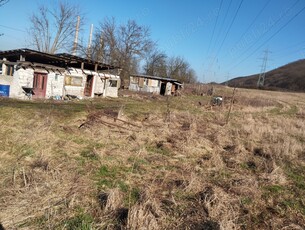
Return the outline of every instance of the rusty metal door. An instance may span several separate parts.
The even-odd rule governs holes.
[[[93,75],[88,75],[87,77],[84,93],[84,95],[88,97],[91,97],[93,82]]]
[[[45,98],[46,94],[47,82],[48,75],[44,73],[34,73],[33,85],[33,89],[34,95],[33,93],[33,98]]]

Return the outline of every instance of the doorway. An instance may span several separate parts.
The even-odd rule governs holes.
[[[33,98],[45,98],[46,94],[47,81],[48,75],[45,73],[34,73],[33,86]]]
[[[92,92],[93,82],[94,76],[92,75],[88,75],[86,81],[85,89],[84,92],[84,96],[91,97]]]
[[[163,95],[164,97],[166,90],[166,83],[164,82],[161,83],[160,91],[160,95]]]

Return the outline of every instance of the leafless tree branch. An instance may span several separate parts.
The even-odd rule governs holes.
[[[38,50],[44,52],[51,53],[55,53],[61,50],[70,51],[72,46],[73,36],[75,32],[75,28],[77,17],[81,13],[78,7],[67,2],[60,2],[54,9],[50,9],[45,6],[40,6],[38,10],[31,15],[30,20],[31,26],[29,30],[29,33],[32,45]]]
[[[0,7],[9,2],[9,0],[0,0]]]

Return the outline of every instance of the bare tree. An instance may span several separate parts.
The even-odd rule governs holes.
[[[147,27],[138,25],[134,20],[130,20],[125,24],[117,25],[114,18],[106,18],[100,25],[95,37],[95,51],[92,55],[95,59],[99,60],[103,60],[105,62],[122,68],[121,76],[122,80],[122,85],[126,84],[126,81],[131,73],[138,72],[140,60],[144,59],[145,53],[153,47],[153,43],[150,37],[150,33]]]
[[[80,15],[80,11],[78,7],[67,2],[58,2],[58,4],[54,9],[50,9],[46,6],[40,6],[38,10],[31,15],[30,20],[31,25],[29,31],[29,33],[32,45],[39,51],[53,54],[61,50],[70,51],[72,46],[73,36],[75,32],[75,27],[78,15]]]
[[[0,0],[0,6],[2,6],[8,2],[10,0]]]
[[[138,25],[134,20],[129,20],[126,24],[118,25],[117,24],[114,18],[106,18],[100,24],[95,35],[94,44],[92,48],[92,53],[90,53],[89,58],[110,64],[122,68],[121,74],[122,84],[124,86],[132,73],[138,73],[140,68],[140,64],[144,59],[144,64],[143,69],[145,74],[166,77],[171,77],[187,83],[196,81],[196,78],[194,70],[190,68],[189,63],[182,58],[178,57],[167,58],[167,55],[157,49],[157,45],[151,40],[149,28]],[[84,47],[84,56],[86,56],[86,50]]]
[[[167,64],[167,73],[169,77],[179,80],[186,83],[194,83],[196,82],[196,78],[195,71],[192,69],[187,61],[180,57],[172,57],[168,59]]]
[[[166,77],[167,75],[167,69],[166,62],[167,57],[165,53],[157,50],[158,49],[154,49],[148,53],[145,58],[144,70],[145,74],[155,76]]]
[[[95,35],[95,40],[94,59],[101,60],[104,62],[114,65],[117,65],[119,57],[117,43],[118,43],[117,32],[118,28],[116,24],[115,20],[112,16],[112,18],[105,18],[103,22],[100,23],[99,28],[96,34]]]

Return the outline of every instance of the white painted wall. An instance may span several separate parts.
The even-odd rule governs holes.
[[[118,96],[118,88],[120,84],[116,87],[110,87],[108,79],[106,82],[106,90],[104,90],[104,85],[105,79],[101,79],[98,74],[92,71],[86,71],[84,72],[79,69],[71,69],[61,74],[52,72],[48,72],[43,69],[35,69],[35,72],[32,68],[25,69],[21,68],[17,70],[16,69],[13,76],[8,76],[0,75],[0,84],[6,85],[10,85],[10,97],[14,98],[23,99],[27,98],[21,86],[28,87],[33,87],[34,72],[47,73],[48,75],[46,94],[46,98],[57,96],[64,96],[67,94],[78,96],[80,98],[84,98],[84,91],[86,83],[87,75],[94,75],[93,88],[92,92],[91,97],[94,97],[94,93],[103,93],[103,96],[116,97]],[[65,85],[65,75],[68,75],[76,77],[80,77],[82,80],[82,86],[77,86]],[[119,76],[108,74],[99,74],[102,76],[115,80],[120,80]]]
[[[99,76],[95,76],[95,82],[94,93],[97,94],[102,94],[104,93],[104,89],[105,79],[103,79],[103,78]]]
[[[171,95],[171,93],[172,83],[168,82],[167,82],[166,86],[166,90],[165,95]]]
[[[83,98],[84,96],[84,92],[86,81],[86,76],[82,71],[81,69],[76,69],[72,68],[74,69],[70,69],[68,73],[66,70],[66,75],[72,76],[74,77],[78,77],[82,78],[82,85],[80,86],[78,86],[64,85],[64,95],[71,94],[69,95],[74,95],[80,98]]]
[[[27,98],[22,88],[22,86],[27,87],[33,87],[34,70],[32,69],[26,69],[20,68],[14,72],[13,79],[10,90],[10,97],[21,99],[23,99]]]
[[[0,84],[3,85],[11,85],[13,81],[13,76],[1,75],[0,76]]]
[[[116,75],[101,73],[99,75],[95,75],[95,84],[94,93],[101,94],[103,94],[103,97],[118,97],[118,89],[120,85],[120,77]],[[110,87],[110,83],[109,80],[114,80],[118,81],[116,87]]]
[[[58,96],[63,96],[64,79],[64,75],[61,75],[57,73],[50,73],[48,74],[47,85],[46,94],[46,98],[50,98]]]
[[[150,82],[150,86],[145,83],[144,83],[143,87],[138,87],[140,86],[136,83],[132,83],[134,82],[130,81],[129,90],[134,91],[138,91],[147,92],[151,93],[160,94],[160,89],[161,91],[159,84],[159,80],[154,79],[150,79],[151,83]],[[146,82],[148,82],[147,80]],[[160,84],[161,86],[161,83]]]
[[[105,97],[118,97],[118,90],[120,86],[120,77],[115,75],[109,75],[110,78],[106,80],[106,86],[104,94]],[[118,82],[117,83],[115,87],[111,87],[110,84],[109,80],[113,80]]]
[[[108,78],[106,81],[106,87],[104,93],[104,97],[118,97],[118,87],[110,87],[110,83]]]

